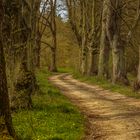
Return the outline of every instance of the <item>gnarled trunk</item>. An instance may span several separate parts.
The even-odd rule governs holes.
[[[18,25],[17,25],[19,29],[23,28],[27,29],[22,31],[21,31],[19,35],[20,36],[19,40],[19,44],[23,44],[20,47],[22,46],[22,54],[20,51],[20,56],[18,70],[16,73],[18,75],[15,79],[14,84],[14,91],[11,98],[11,108],[14,109],[18,109],[22,108],[27,109],[32,107],[32,103],[31,96],[35,90],[36,86],[36,82],[34,70],[35,69],[34,64],[34,57],[35,33],[36,32],[35,27],[36,21],[34,18],[33,20],[35,12],[33,7],[34,1],[29,1],[31,2],[27,3],[29,5],[25,5],[24,2],[19,4],[21,5],[21,6],[19,10],[20,11],[19,14],[21,16],[18,16],[19,21]],[[23,11],[25,12],[20,12]],[[29,8],[30,6],[30,10]],[[24,22],[26,23],[23,23]]]
[[[108,8],[107,17],[107,34],[111,48],[112,48],[112,51],[113,67],[112,81],[115,85],[115,83],[122,83],[126,85],[130,84],[127,78],[126,70],[125,65],[125,49],[122,43],[120,36],[121,21],[120,18],[121,12],[120,10],[121,0],[106,0],[108,1],[107,4]],[[117,10],[114,10],[115,9]]]
[[[14,91],[13,96],[11,100],[11,108],[14,109],[23,109],[21,108],[28,109],[32,107],[31,93],[32,94],[33,92],[33,86],[35,79],[35,78],[31,71],[28,71],[27,67],[27,63],[23,61],[21,64],[21,66],[19,71],[18,76],[14,84]]]
[[[122,83],[126,85],[130,84],[129,83],[128,79],[127,78],[126,71],[125,56],[125,48],[123,46],[119,46],[118,44],[120,41],[118,40],[118,36],[114,36],[114,39],[112,43],[112,51],[113,67],[112,82],[115,83]]]

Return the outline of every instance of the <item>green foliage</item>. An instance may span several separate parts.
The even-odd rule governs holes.
[[[58,68],[59,73],[73,73],[74,72],[72,68],[64,67],[66,68],[62,67],[64,68],[60,67],[62,68]]]
[[[57,27],[57,56],[56,54],[57,60],[57,67],[69,67],[78,68],[79,64],[79,55],[80,51],[79,47],[77,43],[77,41],[69,23],[67,22],[63,22],[58,18],[56,19]],[[41,65],[50,66],[51,62],[51,52],[49,47],[45,47],[47,46],[44,44],[42,44],[41,49]],[[49,37],[45,38],[47,37],[44,35],[42,40],[50,44],[52,43],[52,37],[48,31],[47,29],[45,32]]]
[[[52,74],[46,71],[48,70],[43,70],[37,73],[37,78],[39,86],[40,86],[41,92],[33,96],[33,109],[31,110],[25,110],[17,111],[19,112],[13,114],[13,122],[17,133],[22,140],[81,140],[84,134],[84,124],[83,126],[84,119],[75,107],[69,102],[67,98],[60,94],[59,90],[55,88],[49,83],[47,79],[47,78]]]

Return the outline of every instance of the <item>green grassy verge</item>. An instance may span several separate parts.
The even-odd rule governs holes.
[[[128,86],[120,85],[115,84],[117,85],[115,85],[108,81],[104,79],[102,79],[96,76],[84,76],[77,72],[72,70],[72,69],[59,68],[59,70],[60,72],[71,73],[75,79],[77,79],[83,82],[87,82],[86,83],[98,85],[103,88],[111,91],[115,93],[117,92],[124,95],[131,97],[140,99],[140,93],[133,92],[132,87]],[[130,77],[130,82],[132,79],[132,77],[128,76]]]
[[[45,69],[37,73],[37,78],[39,86],[40,86],[41,92],[37,94],[32,97],[33,101],[33,109],[31,110],[22,110],[17,112],[13,114],[13,120],[14,126],[19,137],[23,140],[79,140],[83,138],[84,134],[84,117],[79,113],[78,109],[69,102],[67,98],[62,95],[59,90],[50,84],[47,79],[50,75]]]

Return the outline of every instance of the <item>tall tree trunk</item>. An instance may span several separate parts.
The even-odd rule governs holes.
[[[81,55],[81,74],[84,75],[87,73],[87,52],[85,40],[86,40],[85,37],[86,36],[82,37],[82,42]]]
[[[97,74],[97,65],[96,60],[97,62],[97,57],[95,53],[94,54],[93,50],[89,50],[88,57],[88,66],[87,75],[92,76]]]
[[[0,36],[0,78],[1,76],[0,81],[0,140],[1,138],[5,139],[4,138],[6,139],[7,135],[9,137],[12,137],[16,139],[16,137],[14,129],[12,125],[12,120],[10,112],[9,102],[8,91],[7,85],[6,74],[5,62],[2,42],[2,38]],[[1,35],[3,33],[1,32],[0,32]]]
[[[87,40],[86,35],[86,5],[84,1],[82,3],[81,1],[82,10],[81,14],[82,12],[82,31],[81,46],[81,56],[82,54],[81,59],[81,71],[82,75],[87,74],[87,48],[86,44],[87,46],[87,42],[86,38]]]
[[[54,47],[55,48],[51,48],[51,62],[50,71],[53,72],[57,72],[56,61],[56,48]]]
[[[35,64],[36,68],[40,68],[40,58],[41,44],[41,35],[37,32],[36,46],[34,47],[36,47],[35,50]]]
[[[96,1],[94,0],[92,2],[91,10],[92,8],[91,21],[91,28],[90,39],[88,51],[88,64],[87,75],[96,75],[97,73],[97,64],[96,66],[97,62],[96,64],[97,58],[95,57],[97,57],[95,53],[94,52],[95,48],[96,50],[95,45],[96,37],[95,32],[96,28],[95,30],[96,26],[95,20],[96,16]]]
[[[1,20],[0,27],[0,139],[7,139],[11,137],[14,137],[12,138],[16,139],[16,137],[14,129],[12,125],[12,120],[10,112],[9,101],[8,93],[7,82],[6,75],[5,60],[4,56],[3,47],[2,26],[4,14],[3,6],[3,2],[4,1],[0,0],[0,22]]]
[[[109,76],[109,51],[110,53],[109,45],[107,37],[107,29],[106,31],[107,17],[108,6],[107,1],[109,0],[104,0],[103,5],[102,21],[102,29],[101,33],[100,46],[99,62],[98,67],[98,76],[101,77],[108,78]]]
[[[56,56],[57,44],[57,38],[56,31],[57,33],[56,29],[57,31],[56,22],[56,0],[52,1],[54,0],[51,0],[51,30],[53,39],[52,40],[51,57],[52,55],[51,60],[51,62],[50,71],[55,72],[57,72],[56,60]]]
[[[121,44],[120,33],[121,23],[120,18],[121,12],[120,3],[121,5],[121,0],[108,0],[108,6],[107,23],[107,34],[109,39],[110,45],[112,49],[113,68],[112,81],[114,83],[122,83],[128,85],[129,83],[128,79],[127,78],[126,70],[125,65],[125,49],[122,43]],[[114,10],[115,9],[117,10]]]
[[[25,108],[23,109],[28,109],[32,107],[32,103],[31,96],[33,92],[33,86],[35,79],[35,78],[31,71],[28,70],[27,61],[27,48],[24,48],[22,56],[20,63],[20,67],[18,71],[18,75],[15,80],[14,83],[14,92],[12,96],[11,103],[11,109],[16,110],[16,109],[20,109]]]
[[[140,89],[140,45],[139,48],[139,64],[138,69],[137,80],[135,81],[133,86],[134,90],[135,91],[139,91]]]
[[[53,30],[54,28],[52,35],[53,39],[52,37],[52,41],[51,54],[51,60],[50,71],[53,72],[57,72],[56,59],[57,44],[56,30],[56,26],[55,15],[53,15],[52,24]],[[53,10],[55,10],[54,8]]]
[[[40,9],[41,0],[35,0],[33,10],[34,8],[34,18],[31,19],[35,20],[31,23],[34,25],[34,43],[35,41],[34,46],[34,64],[35,68],[40,68],[40,56],[41,46],[41,42],[42,36],[47,26],[47,24],[43,29],[42,31],[41,28],[42,30],[42,26],[40,24],[41,15],[43,14],[43,8],[41,12],[39,9]]]
[[[117,35],[116,37],[114,37],[112,44],[112,53],[113,63],[113,67],[112,82],[115,83],[122,83],[126,85],[130,84],[129,83],[126,72],[125,56],[125,50],[124,46],[118,46],[118,42],[119,42]]]
[[[11,137],[15,138],[15,136],[16,138],[14,129],[12,125],[12,120],[10,112],[9,103],[8,90],[7,85],[6,74],[5,63],[3,51],[3,47],[1,37],[0,38],[0,78],[1,76],[0,81],[0,139],[5,137],[5,140],[7,136],[9,137],[13,136]]]
[[[139,64],[138,71],[137,80],[140,86],[140,45],[139,47]]]
[[[14,82],[14,91],[13,96],[11,100],[11,107],[12,109],[16,109],[25,108],[25,109],[30,108],[32,107],[32,103],[31,96],[35,90],[36,86],[36,82],[34,70],[34,55],[35,33],[35,25],[33,25],[37,23],[32,23],[36,21],[35,18],[33,21],[34,15],[34,11],[35,13],[33,6],[34,2],[33,0],[26,4],[30,4],[28,5],[24,5],[24,3],[21,3],[20,2],[22,10],[21,8],[20,11],[25,11],[19,14],[21,14],[19,18],[20,24],[19,28],[23,28],[27,29],[25,30],[20,33],[20,37],[19,41],[22,47],[22,53],[20,54],[21,56],[18,72],[17,71],[18,76],[16,78]],[[28,8],[30,7],[31,9]]]

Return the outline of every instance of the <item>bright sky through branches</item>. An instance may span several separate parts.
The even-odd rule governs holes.
[[[68,14],[67,10],[66,1],[64,0],[57,0],[57,5],[56,12],[57,16],[61,17],[63,21],[67,21],[68,17]],[[44,6],[44,2],[45,4],[46,0],[42,0],[40,7],[40,10],[41,12]],[[49,4],[49,0],[48,0],[47,4],[48,3],[45,7],[45,11],[49,10],[50,9],[49,6],[50,8]]]

